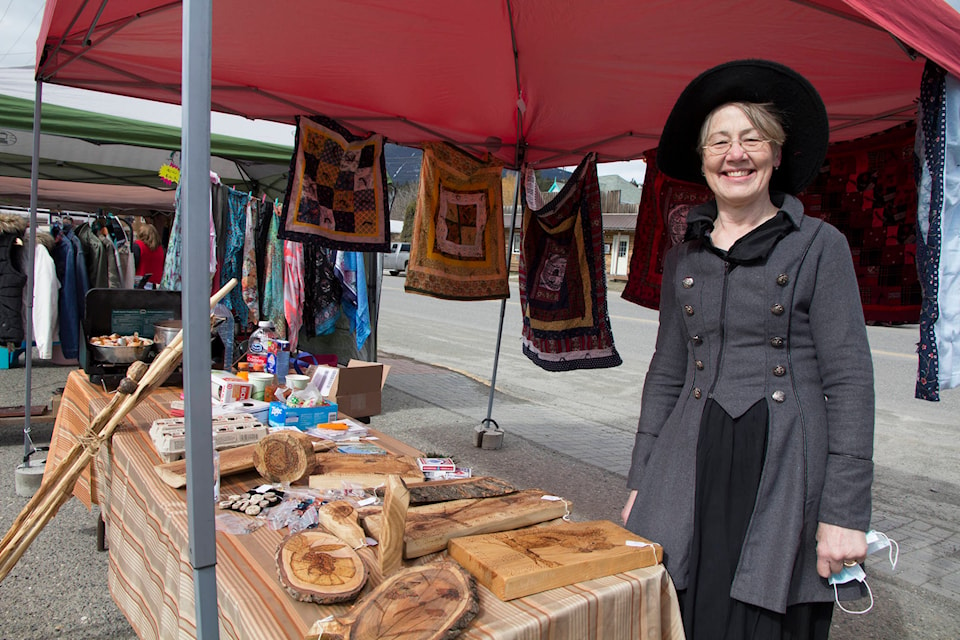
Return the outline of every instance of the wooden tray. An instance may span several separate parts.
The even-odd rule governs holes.
[[[662,547],[646,540],[609,521],[602,520],[578,523],[568,523],[450,539],[448,546],[449,554],[481,583],[504,601],[583,581],[657,564],[662,561]],[[627,546],[628,539],[646,544],[642,547]]]

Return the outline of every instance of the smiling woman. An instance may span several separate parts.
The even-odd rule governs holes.
[[[828,136],[826,112],[815,89],[799,74],[777,63],[751,59],[724,64],[702,73],[682,93],[665,124],[657,159],[660,170],[673,178],[707,184],[715,200],[688,211],[686,237],[664,257],[657,347],[646,377],[628,487],[632,489],[622,515],[629,530],[663,544],[666,563],[678,590],[687,639],[786,638],[824,640],[829,632],[834,594],[824,579],[866,556],[865,530],[869,523],[874,413],[873,373],[856,278],[847,242],[837,229],[806,215],[796,195],[810,183],[823,163]],[[836,596],[845,600],[859,594],[840,590]]]

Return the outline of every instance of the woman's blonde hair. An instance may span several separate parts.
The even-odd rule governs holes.
[[[786,140],[785,129],[773,103],[756,103],[739,101],[724,104],[717,107],[708,114],[701,127],[698,139],[698,149],[701,156],[709,134],[709,126],[714,115],[720,110],[729,106],[734,106],[741,110],[762,137],[769,141],[774,155],[782,148]]]
[[[144,242],[150,250],[155,250],[160,244],[160,236],[155,226],[149,223],[144,223],[137,228],[136,233],[137,238]]]

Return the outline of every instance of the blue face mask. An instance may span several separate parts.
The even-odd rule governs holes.
[[[840,572],[831,575],[828,579],[828,583],[834,586],[836,604],[844,612],[857,615],[867,613],[872,609],[874,602],[872,591],[866,581],[866,575],[861,565],[857,564],[851,567],[844,566]],[[859,611],[847,609],[839,602],[837,585],[844,584],[854,580],[859,581],[866,587],[870,600],[870,604],[866,609]],[[871,530],[866,533],[866,539],[868,547],[868,555],[878,552],[886,548],[889,549],[888,554],[892,569],[895,569],[899,554],[899,546],[895,541],[888,538],[885,534]]]

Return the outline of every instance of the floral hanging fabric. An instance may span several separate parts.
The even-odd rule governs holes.
[[[303,327],[307,336],[329,335],[335,331],[337,321],[341,313],[342,288],[334,267],[337,251],[323,247],[315,243],[303,244],[304,274],[304,290]]]
[[[254,198],[248,198],[244,208],[245,223],[242,250],[241,273],[241,295],[248,315],[239,314],[240,319],[246,321],[240,324],[255,325],[260,321],[260,312],[257,265],[257,254],[255,240],[255,232],[258,215],[258,211]]]
[[[484,300],[509,298],[508,274],[506,270],[501,178],[502,165],[495,161],[480,161],[447,144],[425,143],[423,150],[419,192],[410,257],[405,283],[405,291],[444,299],[463,300]]]
[[[385,252],[389,250],[389,207],[385,194],[387,181],[382,135],[359,138],[332,120],[318,116],[311,117],[297,117],[296,143],[290,169],[281,222],[280,238],[307,243],[314,242],[330,249]]]
[[[960,152],[952,141],[960,135],[960,122],[957,106],[960,101],[960,81],[933,62],[928,61],[922,78],[915,150],[917,156],[919,205],[918,212],[917,266],[922,289],[918,373],[915,390],[915,398],[938,402],[942,390],[960,387],[960,344],[958,327],[960,315],[960,226],[960,182],[956,175]]]
[[[526,203],[535,201],[539,191],[532,170],[524,174],[525,194],[522,240],[519,268],[519,286],[523,320],[522,343],[524,354],[544,370],[555,371],[616,367],[623,363],[615,348],[607,309],[600,196],[596,165],[596,153],[587,155],[556,197],[539,209],[533,209]]]

